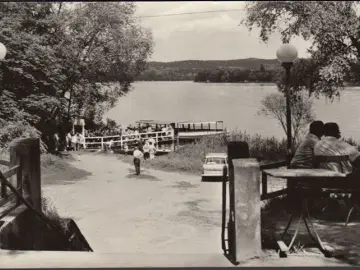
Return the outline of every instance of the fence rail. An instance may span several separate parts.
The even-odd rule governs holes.
[[[1,160],[0,161],[0,165],[9,166],[10,164],[10,162],[9,161]]]
[[[41,193],[41,178],[40,155],[40,140],[33,138],[15,140],[10,148],[10,161],[0,160],[0,164],[9,168],[3,172],[0,169],[1,193],[1,197],[0,201],[4,204],[0,206],[0,218],[4,217],[14,209],[20,205],[25,205],[32,213],[36,215],[44,221],[46,225],[54,229],[68,242],[70,251],[72,246],[76,244],[76,239],[86,240],[81,234],[69,230],[65,230],[60,225],[49,218],[42,212]],[[11,192],[11,194],[6,193],[8,188]],[[93,251],[90,247],[87,251]]]
[[[122,135],[106,136],[98,137],[100,136],[92,137],[85,137],[84,148],[89,149],[104,149],[104,145],[112,141],[113,147],[119,147],[123,150],[125,144],[131,145],[136,143],[140,139],[150,139],[150,138],[154,139],[158,149],[156,150],[162,150],[159,147],[159,143],[164,142],[172,142],[176,141],[174,131],[162,131],[160,132],[151,132],[135,134]]]
[[[287,165],[287,161],[279,161],[271,163],[265,164],[260,165],[261,177],[261,200],[265,200],[274,198],[283,195],[287,193],[287,185],[286,181],[282,180],[281,179],[277,180],[277,185],[273,183],[271,185],[268,181],[268,177],[264,172],[263,170],[282,167]]]
[[[22,194],[21,173],[21,169],[20,165],[13,165],[8,161],[4,160],[0,160],[0,164],[9,168],[5,172],[0,171],[1,190],[0,197],[1,195],[0,204],[1,210],[0,217],[2,217],[10,211],[16,207],[20,205],[20,201],[14,192],[10,188],[10,194],[7,185],[4,179],[11,178],[15,176],[17,177],[14,180],[11,180],[8,182],[15,186],[13,188],[20,194]],[[16,179],[16,184],[14,184]],[[16,200],[14,203],[14,198]]]

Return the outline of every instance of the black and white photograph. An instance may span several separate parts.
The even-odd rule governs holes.
[[[87,1],[80,2],[29,1],[0,2],[0,268],[191,267],[313,267],[360,266],[360,3],[356,1]]]

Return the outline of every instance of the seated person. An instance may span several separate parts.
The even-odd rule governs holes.
[[[290,167],[291,168],[313,168],[314,164],[313,160],[314,156],[314,147],[317,142],[319,142],[323,134],[324,124],[322,121],[315,121],[310,124],[309,131],[309,133],[305,138],[300,144],[296,150],[295,154],[291,162]]]
[[[347,174],[353,173],[357,174],[360,167],[360,153],[357,148],[340,139],[341,137],[341,133],[339,127],[336,123],[326,123],[324,127],[324,136],[322,140],[317,143],[314,148],[314,154],[321,156],[341,156],[348,155],[350,161],[330,162],[323,163],[319,164],[321,168],[335,171]]]

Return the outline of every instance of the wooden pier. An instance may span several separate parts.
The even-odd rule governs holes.
[[[135,123],[140,127],[143,125],[149,125],[157,129],[166,126],[171,126],[173,130],[165,131],[149,132],[134,134],[118,135],[108,136],[86,137],[83,145],[85,149],[93,150],[100,149],[105,149],[107,145],[111,145],[111,149],[117,152],[124,152],[124,146],[127,145],[129,152],[132,152],[135,146],[137,146],[140,139],[144,141],[152,138],[155,142],[156,150],[157,153],[168,153],[175,150],[180,144],[187,143],[201,138],[205,136],[211,136],[225,134],[227,133],[223,126],[223,121],[203,122],[180,122],[176,123],[172,122],[157,121],[151,120],[141,120]]]

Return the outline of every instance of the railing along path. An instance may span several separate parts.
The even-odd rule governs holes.
[[[174,142],[175,138],[174,131],[161,131],[159,132],[151,132],[135,134],[119,135],[107,136],[103,136],[85,137],[85,147],[88,149],[95,149],[99,148],[104,149],[104,144],[109,143],[112,139],[112,147],[116,147],[120,146],[122,150],[125,144],[131,145],[136,143],[140,139],[148,139],[152,138],[154,139],[158,149],[159,150],[158,146],[159,142]]]

